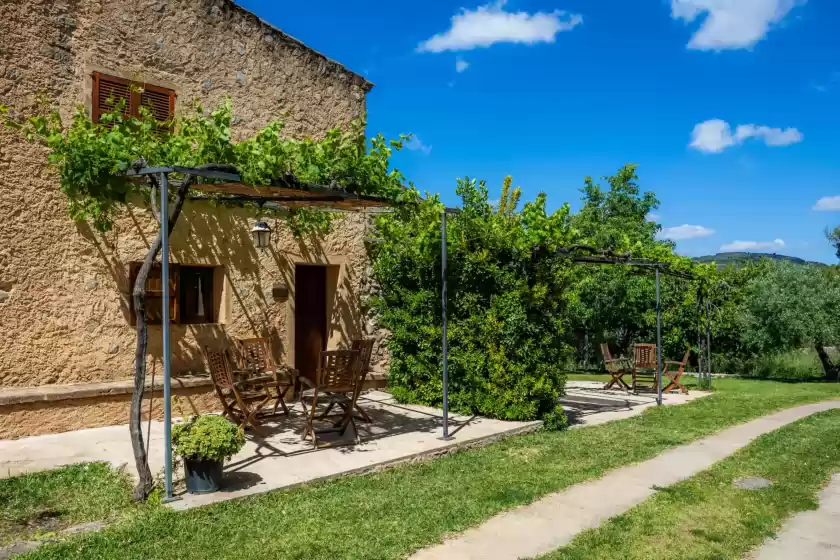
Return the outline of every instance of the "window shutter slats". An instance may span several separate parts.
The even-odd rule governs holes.
[[[171,119],[170,108],[170,94],[156,91],[144,90],[140,96],[140,101],[141,105],[149,110],[156,120],[161,121],[167,121]]]
[[[122,83],[110,80],[100,75],[97,81],[98,90],[95,94],[97,103],[95,105],[98,109],[94,117],[97,122],[101,116],[114,110],[121,101],[125,103],[122,113],[124,116],[128,116],[131,110],[130,105],[130,86],[126,83]]]
[[[122,112],[123,116],[139,116],[141,106],[149,110],[153,117],[160,122],[170,121],[174,117],[175,99],[175,92],[161,87],[136,83],[120,78],[93,73],[93,106],[92,117],[97,123],[101,115],[112,111],[122,101],[126,102]],[[167,132],[162,127],[161,132]]]

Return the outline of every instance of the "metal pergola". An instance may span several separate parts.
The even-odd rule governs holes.
[[[301,183],[290,177],[278,179],[275,184],[255,186],[244,183],[241,177],[232,166],[210,164],[199,167],[169,166],[165,167],[143,167],[126,171],[127,176],[137,178],[143,177],[159,181],[160,199],[159,206],[161,241],[161,280],[163,286],[169,286],[169,229],[166,225],[169,218],[169,198],[170,174],[198,177],[206,181],[189,186],[191,190],[201,194],[187,196],[187,200],[212,200],[233,205],[253,204],[273,210],[291,210],[301,208],[318,208],[343,212],[392,207],[396,204],[382,197],[363,195],[328,187]],[[164,441],[165,501],[175,500],[172,491],[171,418],[171,359],[169,305],[169,290],[163,289],[162,294],[162,340],[164,423]],[[461,213],[457,208],[444,208],[442,215],[442,239],[441,243],[442,259],[442,333],[443,355],[442,371],[443,393],[443,440],[450,440],[448,410],[448,357],[446,299],[446,215]]]
[[[657,347],[657,406],[662,406],[662,352],[660,279],[662,275],[689,280],[697,279],[697,275],[687,272],[672,270],[671,263],[642,259],[634,259],[631,253],[618,254],[611,251],[602,251],[586,245],[575,245],[558,249],[557,254],[567,257],[575,263],[594,265],[626,266],[643,275],[649,275],[652,271],[655,278],[655,296]],[[707,298],[703,307],[705,311],[706,358],[709,377],[711,383],[711,349],[710,306]],[[703,375],[698,370],[698,376]]]
[[[316,208],[347,212],[377,208],[386,209],[397,205],[385,198],[359,194],[328,187],[297,182],[291,177],[278,179],[275,184],[257,186],[246,184],[232,166],[210,164],[199,167],[170,166],[166,167],[143,167],[126,171],[128,177],[157,179],[160,192],[159,212],[161,239],[161,278],[163,286],[169,286],[169,226],[169,198],[170,174],[202,178],[204,182],[191,185],[189,189],[200,194],[187,196],[187,200],[212,200],[233,205],[253,204],[273,210],[291,210],[301,208]],[[671,270],[668,263],[634,259],[629,255],[621,255],[600,251],[584,246],[572,246],[557,251],[577,263],[630,266],[646,273],[653,269],[656,280],[657,342],[657,404],[662,404],[661,328],[660,279],[661,274],[688,279],[694,278],[692,274]],[[173,501],[172,486],[171,423],[171,359],[169,305],[169,289],[162,291],[162,344],[164,411],[164,439],[165,501]],[[444,208],[441,216],[442,342],[442,379],[443,401],[442,440],[450,440],[448,394],[447,285],[447,215],[461,213],[457,208]],[[706,304],[707,340],[709,336],[709,306]],[[707,349],[709,356],[709,372],[711,367],[709,342]]]

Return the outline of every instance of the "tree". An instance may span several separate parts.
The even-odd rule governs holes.
[[[826,236],[830,243],[835,249],[837,258],[840,259],[840,226],[836,226],[833,230],[826,230]]]
[[[489,204],[486,184],[469,178],[458,180],[457,193],[462,201],[462,212],[447,218],[447,259],[449,367],[449,403],[453,410],[511,420],[543,419],[548,426],[561,427],[564,414],[556,401],[564,389],[565,375],[561,366],[570,355],[564,341],[564,294],[569,268],[565,260],[556,256],[556,249],[569,243],[568,205],[548,214],[544,193],[517,211],[518,189],[512,189],[508,178],[497,209]],[[389,388],[398,400],[440,406],[442,399],[441,366],[441,219],[442,205],[434,198],[377,219],[377,237],[382,241],[371,246],[373,273],[379,293],[371,302],[378,315],[378,323],[392,332],[387,344],[390,352]]]
[[[836,269],[797,265],[781,262],[767,267],[765,273],[754,277],[746,285],[738,315],[738,319],[744,348],[753,355],[779,353],[792,349],[812,346],[818,354],[827,380],[837,381],[840,373],[840,365],[833,362],[825,347],[840,341],[840,323],[837,319],[840,308],[840,277]]]

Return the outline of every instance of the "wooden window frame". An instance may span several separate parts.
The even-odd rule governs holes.
[[[93,83],[92,94],[92,120],[98,123],[101,116],[100,99],[99,94],[102,81],[122,84],[129,88],[128,114],[135,117],[139,116],[139,109],[141,105],[141,94],[137,88],[147,91],[167,95],[169,99],[169,119],[173,118],[175,113],[175,106],[177,95],[174,90],[146,83],[143,83],[97,72],[92,72]]]
[[[216,292],[216,269],[221,267],[214,265],[184,265],[177,263],[169,263],[170,301],[170,325],[192,325],[219,324],[219,314],[215,308]],[[188,315],[186,311],[187,307],[184,299],[185,288],[182,284],[181,272],[192,269],[205,269],[211,272],[207,275],[211,283],[204,294],[204,300],[203,304],[206,320],[202,321]],[[128,264],[129,294],[133,294],[133,290],[137,275],[142,264],[141,262],[132,262]],[[136,311],[134,305],[133,295],[129,295],[130,320],[132,325],[136,325]],[[162,290],[146,290],[147,300],[162,297]],[[149,325],[161,325],[162,321],[147,317]],[[154,269],[160,270],[160,263],[155,263]]]

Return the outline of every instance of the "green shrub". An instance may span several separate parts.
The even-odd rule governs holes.
[[[557,400],[564,390],[566,378],[561,366],[570,356],[570,350],[563,340],[563,295],[568,262],[556,257],[554,249],[566,242],[568,231],[568,206],[550,215],[546,212],[544,194],[517,213],[515,207],[518,194],[507,187],[497,208],[489,204],[486,186],[468,179],[459,181],[457,192],[463,199],[463,212],[448,218],[448,282],[449,400],[452,410],[507,420],[536,420],[554,414]],[[384,241],[371,247],[374,276],[380,292],[371,302],[381,325],[392,332],[388,343],[391,359],[388,384],[397,400],[440,407],[442,401],[441,254],[441,204],[435,199],[377,220],[377,237]]]
[[[543,417],[543,429],[547,431],[560,431],[566,429],[568,426],[568,418],[565,411],[561,405],[557,405],[554,410]]]
[[[184,458],[194,459],[227,460],[244,446],[245,440],[243,431],[234,424],[222,416],[210,415],[192,417],[188,422],[174,425],[172,429],[172,443],[174,452]]]
[[[815,351],[810,349],[794,350],[780,354],[756,357],[753,361],[749,362],[749,366],[744,373],[745,375],[768,379],[799,380],[817,379],[823,377],[824,371]]]

